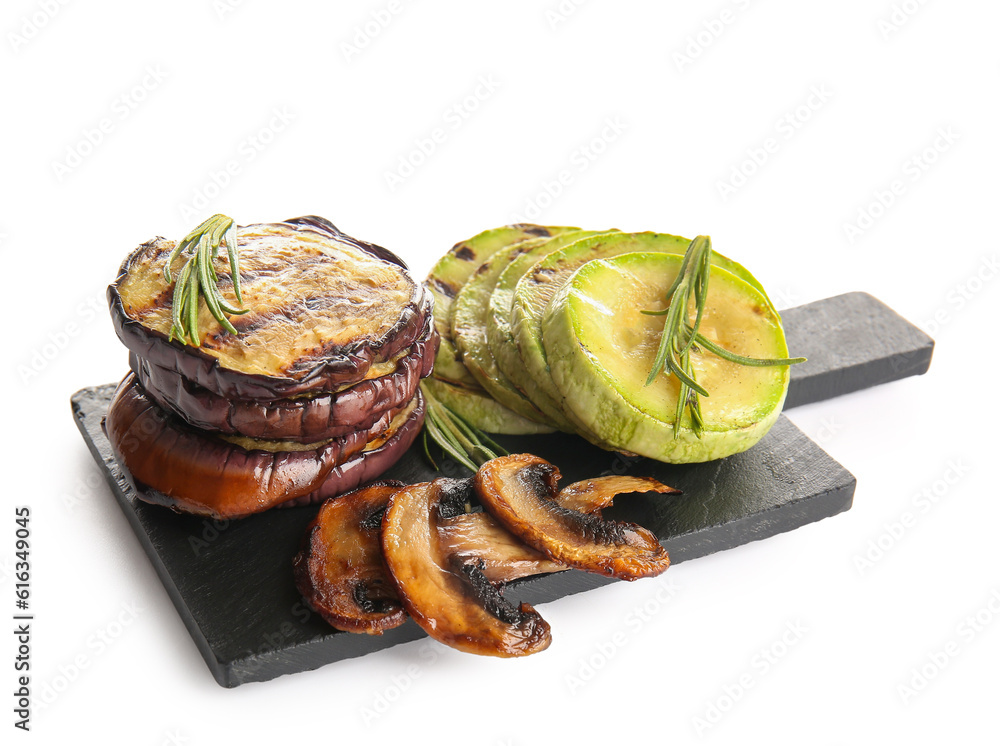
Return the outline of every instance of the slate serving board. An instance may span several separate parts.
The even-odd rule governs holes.
[[[115,384],[82,389],[72,397],[72,409],[81,432],[216,680],[227,687],[315,668],[422,637],[425,633],[411,621],[378,637],[334,631],[304,604],[292,582],[291,560],[318,506],[278,510],[236,521],[220,521],[178,514],[138,501],[114,457],[101,427]],[[672,465],[605,452],[576,437],[562,434],[497,438],[509,451],[534,453],[560,466],[565,484],[601,473],[624,473],[654,477],[683,491],[681,496],[636,495],[619,498],[606,516],[636,522],[653,530],[668,550],[674,564],[771,536],[845,511],[851,507],[856,479],[783,416],[763,440],[747,452],[706,464]],[[791,351],[810,360],[793,368],[787,406],[813,402],[927,371],[934,341],[876,299],[864,293],[850,293],[782,312]],[[597,575],[572,570],[520,580],[508,586],[508,598],[539,604],[615,581]],[[464,471],[453,463],[442,463],[442,473],[431,470],[418,446],[413,448],[383,477],[415,482]]]

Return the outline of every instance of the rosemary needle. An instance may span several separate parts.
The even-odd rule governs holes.
[[[438,468],[430,454],[428,435],[453,459],[473,472],[485,461],[507,454],[505,450],[482,432],[470,424],[434,396],[422,383],[421,388],[425,401],[425,422],[423,436],[423,444],[425,455],[435,469]]]
[[[736,354],[710,341],[699,332],[706,305],[712,257],[711,239],[707,236],[698,236],[691,243],[686,251],[676,278],[667,292],[668,308],[661,311],[641,311],[648,315],[660,315],[665,317],[664,328],[653,364],[646,382],[647,387],[661,373],[673,374],[680,384],[674,422],[674,437],[679,436],[683,411],[688,409],[692,429],[699,438],[702,433],[704,423],[700,407],[700,396],[709,396],[709,392],[697,382],[690,355],[695,348],[706,351],[726,360],[743,366],[762,367],[789,365],[804,362],[806,358],[754,358]],[[692,324],[690,317],[692,303],[695,309],[695,317]]]
[[[239,333],[225,314],[237,315],[246,313],[249,309],[237,308],[225,300],[218,288],[218,277],[214,264],[222,244],[226,245],[234,292],[237,302],[242,305],[237,251],[235,222],[228,216],[216,214],[204,221],[178,242],[170,254],[163,270],[164,279],[168,284],[172,282],[171,267],[176,258],[186,252],[191,254],[178,275],[174,285],[171,326],[169,340],[178,339],[186,344],[200,346],[199,322],[200,300],[202,297],[211,314],[228,333],[235,334]]]

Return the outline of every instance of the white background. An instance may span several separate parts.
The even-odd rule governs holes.
[[[0,200],[5,472],[0,610],[14,614],[14,505],[32,508],[33,689],[60,693],[32,711],[33,739],[53,745],[98,732],[107,743],[151,744],[330,739],[350,743],[404,738],[458,744],[544,744],[653,736],[657,742],[961,743],[995,725],[1000,632],[1000,574],[997,570],[996,403],[998,84],[1000,6],[985,0],[807,3],[786,0],[687,2],[338,2],[70,2],[7,0],[0,18],[3,103]],[[216,210],[249,224],[316,212],[356,235],[395,249],[422,277],[436,257],[461,238],[514,220],[712,235],[716,248],[752,269],[782,308],[856,289],[869,291],[934,335],[938,346],[930,374],[793,411],[789,417],[859,478],[854,508],[848,513],[763,542],[674,567],[659,581],[618,584],[541,607],[555,634],[550,650],[520,662],[478,659],[419,642],[271,682],[224,690],[215,683],[96,468],[70,416],[69,396],[80,387],[119,380],[128,365],[105,310],[104,290],[126,253],[155,234],[175,238]],[[1,692],[14,691],[13,641],[6,635]],[[13,730],[13,697],[7,694],[0,729]],[[908,695],[917,668],[931,681]],[[432,153],[419,150],[441,128]],[[655,611],[637,624],[636,607]]]

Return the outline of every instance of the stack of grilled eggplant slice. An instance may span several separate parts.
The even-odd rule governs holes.
[[[312,503],[345,492],[377,477],[407,450],[423,425],[424,407],[418,383],[431,372],[438,345],[429,293],[411,278],[404,263],[388,250],[347,236],[327,220],[313,216],[237,228],[237,238],[243,306],[248,312],[230,318],[238,333],[225,331],[203,302],[198,317],[198,346],[171,337],[173,288],[162,272],[175,244],[159,237],[141,246],[127,258],[108,294],[115,330],[129,351],[130,372],[119,385],[104,424],[115,455],[141,498],[179,511],[224,518],[244,517],[273,507]],[[230,304],[237,304],[231,275],[217,265],[218,289]],[[183,261],[175,259],[171,269],[175,278]]]

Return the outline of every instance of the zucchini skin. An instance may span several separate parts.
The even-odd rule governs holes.
[[[707,420],[700,438],[691,428],[685,417],[675,438],[673,422],[658,418],[640,408],[622,394],[622,384],[605,368],[580,334],[581,307],[587,304],[575,302],[576,277],[558,290],[546,309],[542,324],[544,346],[553,381],[562,395],[564,404],[597,439],[595,443],[609,449],[626,451],[670,463],[688,463],[714,460],[747,450],[761,439],[779,417],[788,387],[789,376],[787,365],[781,378],[780,395],[771,399],[763,414],[754,421],[735,427]],[[740,285],[759,299],[761,307],[770,310],[770,302],[748,283],[716,265],[712,270],[717,283],[723,279]],[[783,333],[774,356],[788,356]],[[780,316],[773,311],[770,318],[780,330]],[[627,260],[631,255],[620,255],[616,260]]]
[[[312,358],[295,360],[294,372],[282,376],[248,373],[227,368],[215,357],[200,348],[169,340],[167,335],[144,325],[127,313],[118,287],[139,257],[165,240],[157,238],[138,247],[122,264],[117,279],[109,286],[107,295],[114,328],[120,340],[131,352],[157,366],[171,370],[220,396],[233,399],[269,400],[319,392],[330,392],[365,379],[372,365],[388,361],[426,334],[432,322],[433,299],[420,283],[413,282],[410,298],[400,309],[398,318],[389,330],[377,339],[360,338],[339,346],[326,346]],[[316,215],[290,219],[273,225],[285,227],[290,231],[308,231],[335,242],[345,243],[382,261],[406,271],[406,264],[389,250],[348,236],[327,220]]]
[[[684,238],[666,234],[648,233],[631,234],[602,234],[578,241],[546,257],[532,267],[517,283],[511,312],[512,328],[519,354],[525,368],[524,376],[531,379],[550,399],[562,403],[563,394],[553,382],[542,337],[542,321],[545,309],[552,298],[578,268],[588,261],[641,250],[643,246],[655,245],[663,252],[683,254],[690,241]],[[585,423],[574,416],[572,408],[561,404],[566,415],[573,420],[577,430],[587,431]]]
[[[550,239],[534,239],[513,244],[498,251],[478,269],[457,295],[452,306],[451,328],[456,347],[460,351],[463,363],[479,385],[498,402],[522,417],[561,429],[568,427],[561,415],[557,418],[550,418],[510,381],[494,359],[487,340],[487,328],[491,299],[496,282],[503,271],[517,255],[545,244]]]
[[[581,231],[562,233],[544,243],[517,254],[503,270],[495,285],[489,300],[486,335],[490,352],[502,374],[562,431],[575,432],[577,428],[567,417],[560,403],[548,393],[554,389],[554,385],[543,388],[529,373],[522,360],[512,328],[512,309],[516,287],[521,277],[531,271],[532,267],[549,255],[575,242],[592,236],[619,232],[615,230],[603,231]]]
[[[468,388],[437,379],[432,376],[421,381],[421,386],[427,388],[430,394],[469,423],[485,432],[507,435],[522,435],[550,433],[554,431],[552,427],[524,418],[500,404],[482,389],[476,388]]]
[[[543,410],[548,402],[556,402],[576,431],[599,446],[604,439],[588,427],[585,420],[578,417],[574,409],[563,402],[564,392],[554,383],[542,335],[542,319],[552,298],[570,279],[579,268],[590,261],[639,252],[651,252],[683,256],[690,243],[689,239],[675,235],[650,232],[630,233],[606,232],[578,240],[548,255],[532,266],[517,282],[511,307],[511,329],[522,364],[520,371],[514,373],[514,381],[530,381],[536,398]],[[726,269],[758,290],[765,299],[769,308],[774,309],[760,284],[743,266],[713,251],[711,261],[713,265]],[[514,372],[511,363],[505,362],[506,366]]]
[[[451,307],[454,299],[475,271],[499,250],[521,241],[552,236],[573,229],[529,224],[515,224],[487,230],[454,245],[432,268],[424,284],[433,297],[435,305],[435,324],[441,340],[435,365],[437,378],[469,387],[479,385],[462,363],[460,355],[454,345],[451,326]]]

